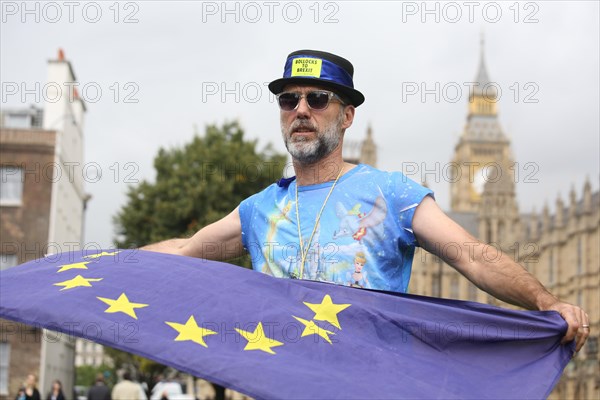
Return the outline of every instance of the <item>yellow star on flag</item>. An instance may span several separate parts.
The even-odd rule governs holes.
[[[121,252],[120,251],[110,252],[101,251],[103,252],[95,254],[84,256],[84,258],[98,258],[104,256],[112,256],[117,254]]]
[[[64,286],[60,291],[71,289],[77,287],[92,287],[91,282],[95,282],[100,281],[104,278],[85,278],[78,274],[75,278],[54,284],[54,286]]]
[[[69,264],[62,265],[60,269],[57,272],[57,273],[66,271],[72,269],[88,269],[86,265],[91,262],[88,261],[86,262],[81,262]]]
[[[268,353],[273,354],[277,354],[270,348],[273,347],[282,346],[284,343],[278,341],[267,337],[264,332],[262,322],[259,322],[254,332],[250,332],[235,328],[236,331],[248,341],[243,351],[250,350],[261,350]]]
[[[193,315],[189,317],[189,318],[185,324],[182,324],[174,322],[169,322],[165,321],[165,323],[174,329],[180,334],[173,340],[178,341],[192,341],[203,346],[207,348],[208,347],[203,338],[205,336],[218,334],[216,332],[208,329],[202,328],[198,326]]]
[[[328,343],[333,344],[329,338],[328,334],[335,334],[332,332],[324,329],[315,324],[315,322],[311,320],[310,321],[294,316],[293,317],[298,321],[305,325],[305,328],[301,335],[303,337],[310,335],[317,335],[325,339]]]
[[[148,304],[137,303],[133,303],[129,301],[128,297],[123,293],[116,300],[100,297],[96,297],[100,300],[109,305],[109,307],[103,312],[110,313],[122,312],[136,319],[135,309],[140,308],[147,307]]]
[[[321,303],[319,304],[307,303],[309,302],[303,302],[306,306],[310,308],[315,313],[314,320],[325,321],[330,323],[337,328],[341,329],[337,316],[337,314],[345,309],[352,304],[334,304],[331,299],[330,295],[325,295]]]

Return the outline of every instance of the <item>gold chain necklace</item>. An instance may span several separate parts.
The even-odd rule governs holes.
[[[311,234],[308,243],[305,249],[304,245],[301,232],[301,228],[299,215],[298,194],[298,183],[296,180],[295,195],[295,199],[296,217],[298,230],[298,234],[301,256],[301,263],[299,276],[295,276],[292,273],[292,278],[296,277],[302,279],[306,258],[310,249],[311,244],[322,214],[327,203],[339,179],[342,174],[344,167],[342,166],[328,194],[325,199],[321,208],[317,216],[316,221]]]

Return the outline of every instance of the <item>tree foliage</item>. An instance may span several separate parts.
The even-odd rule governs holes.
[[[97,374],[102,374],[104,376],[107,386],[112,387],[116,382],[116,371],[114,367],[106,364],[99,365],[101,366],[84,365],[76,367],[76,385],[79,386],[89,387],[94,385]]]
[[[105,345],[104,350],[105,354],[111,359],[114,366],[110,370],[103,367],[87,367],[91,369],[100,368],[106,378],[107,374],[110,378],[106,380],[107,385],[112,386],[117,383],[117,379],[118,369],[126,370],[133,374],[133,378],[140,382],[146,382],[149,388],[156,382],[156,378],[167,370],[166,366],[143,357],[122,351]],[[78,374],[82,368],[82,373],[89,375],[89,372],[83,367],[78,367]],[[79,382],[79,374],[78,379]]]
[[[114,218],[119,236],[116,243],[119,248],[135,247],[175,237],[190,236],[201,228],[225,216],[237,207],[241,201],[277,180],[281,175],[286,159],[285,155],[275,153],[269,145],[261,151],[257,151],[257,140],[244,140],[244,133],[238,122],[231,122],[219,127],[212,125],[207,127],[204,136],[195,136],[192,141],[181,148],[160,149],[154,161],[156,173],[156,183],[142,181],[139,185],[129,187],[127,195],[127,203]]]
[[[279,179],[287,156],[275,153],[269,144],[261,151],[257,151],[257,140],[245,140],[243,131],[238,122],[230,122],[218,127],[214,125],[207,126],[204,136],[195,135],[191,142],[180,148],[160,149],[154,160],[157,180],[153,183],[145,181],[128,188],[127,202],[114,218],[118,236],[114,243],[120,248],[138,247],[170,238],[190,236],[201,228],[223,217],[235,209],[241,201]],[[156,376],[164,372],[164,366],[144,358],[109,348],[105,348],[117,367],[126,366],[135,371],[139,378],[151,384]],[[250,263],[249,257],[229,261],[248,267]]]

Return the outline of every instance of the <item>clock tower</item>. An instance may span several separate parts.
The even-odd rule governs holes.
[[[513,164],[510,152],[510,142],[504,133],[498,120],[497,108],[498,94],[498,85],[489,79],[484,58],[484,46],[482,37],[479,69],[475,81],[471,83],[469,91],[467,122],[456,146],[452,163],[450,180],[451,190],[451,212],[480,212],[483,191],[487,183],[506,182],[506,175],[513,172],[510,168]]]

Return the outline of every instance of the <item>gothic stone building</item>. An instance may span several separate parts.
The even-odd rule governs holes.
[[[501,249],[535,275],[550,291],[565,301],[582,306],[590,315],[591,335],[586,345],[568,367],[550,398],[600,399],[600,375],[598,351],[598,334],[600,330],[600,238],[599,234],[600,216],[600,196],[598,190],[593,194],[588,180],[585,184],[581,196],[571,189],[567,205],[559,198],[556,202],[555,212],[551,215],[546,205],[540,215],[519,213],[515,191],[514,161],[511,154],[510,142],[500,126],[497,111],[497,96],[489,79],[482,52],[476,81],[480,84],[470,91],[466,126],[456,146],[453,159],[454,175],[450,181],[451,208],[448,215],[480,240]],[[436,256],[419,249],[415,255],[410,292],[417,294],[475,301],[508,307],[479,289]]]

